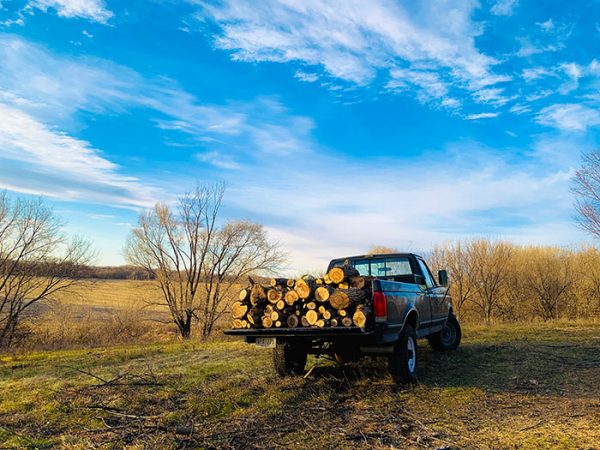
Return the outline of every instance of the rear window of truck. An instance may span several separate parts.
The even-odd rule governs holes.
[[[389,257],[391,258],[358,259],[349,261],[352,265],[362,276],[389,277],[405,275],[412,275],[413,272],[408,258],[400,257]],[[336,261],[333,266],[342,266],[345,261]]]

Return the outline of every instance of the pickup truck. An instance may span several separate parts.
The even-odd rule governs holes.
[[[225,334],[243,336],[247,342],[273,348],[273,359],[276,372],[281,375],[300,375],[304,372],[308,354],[329,355],[344,363],[358,360],[363,355],[388,356],[388,369],[393,379],[399,383],[415,383],[417,379],[417,339],[427,338],[432,349],[442,352],[453,350],[459,346],[461,338],[461,328],[454,314],[449,293],[447,272],[441,269],[436,280],[422,257],[412,253],[394,253],[393,254],[363,255],[334,259],[329,264],[328,269],[346,264],[353,266],[361,276],[370,276],[372,293],[369,303],[373,313],[365,326],[361,328],[355,326],[318,328],[312,327],[290,328],[242,329],[225,330]]]

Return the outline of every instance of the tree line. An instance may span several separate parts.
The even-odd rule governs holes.
[[[447,243],[434,248],[429,259],[433,268],[447,268],[450,279],[450,292],[456,314],[463,320],[478,321],[517,321],[563,319],[584,319],[600,317],[600,251],[593,247],[584,247],[575,249],[549,246],[523,246],[508,242],[485,239],[472,240]]]

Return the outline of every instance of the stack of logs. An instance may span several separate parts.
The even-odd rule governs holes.
[[[251,285],[239,292],[239,300],[232,306],[233,328],[253,328],[342,327],[356,326],[361,328],[365,327],[372,313],[371,304],[371,278],[361,276],[354,268],[346,264],[340,267],[334,267],[322,278],[315,278],[311,276],[304,276],[298,279],[272,278],[268,286],[251,281]]]

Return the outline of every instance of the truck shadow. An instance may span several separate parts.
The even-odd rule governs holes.
[[[434,352],[427,345],[426,341],[421,341],[419,352],[419,379],[421,385],[436,387],[473,387],[488,391],[528,392],[543,395],[580,396],[584,393],[600,393],[600,386],[592,381],[600,375],[600,345],[582,345],[574,343],[561,344],[525,341],[516,341],[500,344],[464,344],[456,351],[445,353]],[[393,387],[393,383],[387,371],[387,358],[364,358],[359,362],[342,366],[338,364],[318,362],[307,378],[317,381],[330,383],[339,393],[362,381],[387,382]]]

